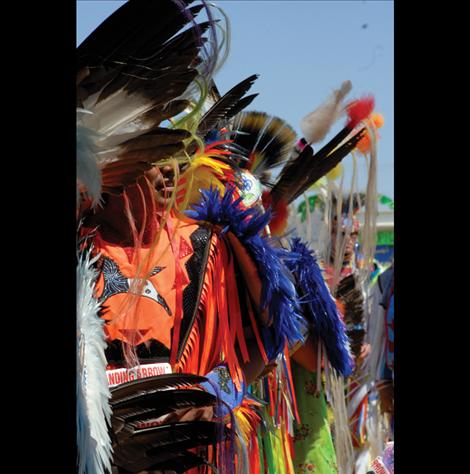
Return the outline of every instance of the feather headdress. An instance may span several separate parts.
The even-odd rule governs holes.
[[[163,225],[152,236],[152,242],[148,242],[145,231],[152,227],[156,209],[162,210],[162,223],[166,221],[176,202],[175,187],[167,183],[160,170],[152,169],[156,165],[160,168],[171,166],[176,182],[179,175],[179,164],[188,160],[187,147],[194,142],[200,110],[206,99],[213,75],[224,58],[228,42],[219,34],[224,28],[217,23],[215,9],[204,0],[195,1],[181,0],[130,0],[118,9],[84,40],[77,50],[77,107],[86,112],[80,115],[79,144],[85,143],[87,169],[93,169],[92,178],[80,179],[79,194],[85,197],[89,194],[96,203],[100,193],[108,203],[115,198],[108,194],[118,194],[125,218],[120,223],[123,232],[130,236],[136,270],[136,274],[126,301],[119,313],[119,318],[131,318],[131,308],[143,290],[143,284],[150,272],[149,257],[142,256],[143,241],[155,248],[161,235]],[[81,202],[80,211],[86,212],[87,224],[100,212],[88,212],[88,202]],[[136,357],[130,348],[125,361],[135,366]],[[147,179],[150,169],[160,175],[151,182]]]
[[[241,112],[234,119],[232,128],[235,133],[234,142],[239,148],[245,151],[247,160],[239,162],[240,167],[246,169],[259,178],[262,178],[264,173],[269,171],[286,161],[295,143],[296,135],[293,129],[283,120],[277,117],[269,115],[263,112],[251,111],[253,112]]]
[[[80,116],[81,136],[85,137],[93,135],[96,166],[101,172],[102,192],[120,192],[124,186],[132,183],[155,163],[181,154],[192,133],[182,128],[181,119],[179,128],[161,126],[167,121],[194,107],[204,94],[195,100],[188,94],[196,89],[196,80],[203,89],[215,69],[219,50],[214,21],[205,2],[190,7],[188,2],[177,0],[144,1],[130,0],[108,18],[78,47],[77,106],[89,112]],[[209,21],[197,23],[195,19],[203,7],[209,17]],[[91,192],[95,200],[97,179],[93,179]]]

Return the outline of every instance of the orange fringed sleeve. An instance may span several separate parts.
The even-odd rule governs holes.
[[[176,365],[175,370],[183,372],[190,371],[202,375],[206,374],[221,362],[226,362],[237,389],[244,376],[241,367],[241,363],[249,362],[250,358],[243,325],[244,318],[241,312],[240,298],[252,300],[259,305],[261,290],[261,284],[254,264],[246,251],[236,237],[229,233],[222,238],[213,233],[211,240],[209,254],[197,316],[186,346],[179,361]],[[251,329],[256,339],[263,361],[268,362],[257,325],[259,325],[248,304],[248,314],[246,320],[251,321]],[[235,257],[240,266],[246,283],[244,289],[238,287],[236,278],[234,261]],[[241,360],[237,357],[236,346],[240,349]]]

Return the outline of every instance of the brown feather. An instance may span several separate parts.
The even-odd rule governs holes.
[[[142,121],[152,123],[153,121],[154,126],[157,126],[163,121],[176,116],[182,112],[189,106],[190,102],[189,100],[174,100],[162,107],[155,107],[150,110],[142,115]]]
[[[119,156],[120,161],[137,161],[155,162],[159,160],[169,158],[184,149],[184,144],[180,142],[175,144],[162,145],[157,147],[138,150],[133,150],[121,152]]]
[[[163,145],[176,144],[192,136],[189,131],[178,129],[156,128],[142,135],[124,142],[121,146],[123,152],[128,152],[136,150],[144,150],[148,148],[154,148]]]

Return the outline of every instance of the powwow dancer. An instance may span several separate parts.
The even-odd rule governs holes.
[[[79,309],[78,326],[80,472],[103,472],[111,469],[124,472],[171,469],[181,473],[195,466],[216,462],[221,472],[241,471],[246,464],[232,411],[242,402],[246,385],[288,345],[302,340],[303,319],[299,312],[294,288],[279,254],[260,236],[268,216],[244,207],[231,188],[210,188],[188,218],[183,212],[193,199],[191,161],[204,164],[216,176],[231,175],[229,166],[215,165],[211,157],[233,153],[225,147],[205,146],[200,136],[211,120],[216,121],[246,106],[250,99],[242,97],[253,81],[252,77],[227,98],[221,98],[197,121],[208,92],[214,94],[212,77],[217,65],[215,54],[219,49],[210,10],[205,2],[189,8],[186,2],[160,2],[130,1],[108,18],[79,48],[78,97],[79,101],[78,150],[79,206],[80,228],[78,282]],[[105,368],[111,381],[116,381],[121,373],[133,381],[108,389]],[[197,24],[195,16],[203,7],[210,21]],[[222,423],[227,417],[231,432],[227,432]],[[204,31],[209,31],[209,41],[204,41]],[[106,429],[111,420],[111,437]],[[194,94],[201,89],[201,96],[194,99]]]
[[[79,236],[77,277],[78,305],[77,325],[79,472],[140,472],[170,470],[182,473],[194,468],[206,473],[212,464],[222,472],[255,472],[262,467],[264,454],[254,463],[247,453],[254,448],[253,436],[243,423],[254,418],[261,402],[247,394],[247,386],[293,347],[304,341],[306,324],[288,263],[297,257],[290,251],[273,247],[264,234],[271,215],[262,209],[258,197],[246,187],[257,182],[241,163],[255,163],[233,136],[240,127],[238,113],[255,98],[245,95],[256,77],[251,76],[220,98],[212,78],[224,54],[214,23],[214,11],[203,1],[192,7],[193,2],[132,0],[119,9],[82,43],[78,51],[78,195]],[[322,155],[321,172],[346,155],[345,150],[365,132],[353,130],[362,118],[356,120],[332,149]],[[275,386],[287,385],[282,380],[288,369],[272,379]],[[209,21],[197,23],[198,12],[204,11]],[[272,150],[265,154],[269,163],[277,155]]]

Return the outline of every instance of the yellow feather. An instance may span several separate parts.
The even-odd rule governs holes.
[[[225,186],[222,180],[232,168],[228,165],[207,155],[201,155],[196,157],[192,160],[187,168],[182,174],[176,189],[179,204],[178,210],[183,211],[189,208],[200,200],[201,194],[201,189],[208,189],[216,186],[223,197]]]
[[[329,180],[334,181],[340,177],[343,173],[343,167],[342,163],[337,163],[339,164],[326,174],[326,178]]]

